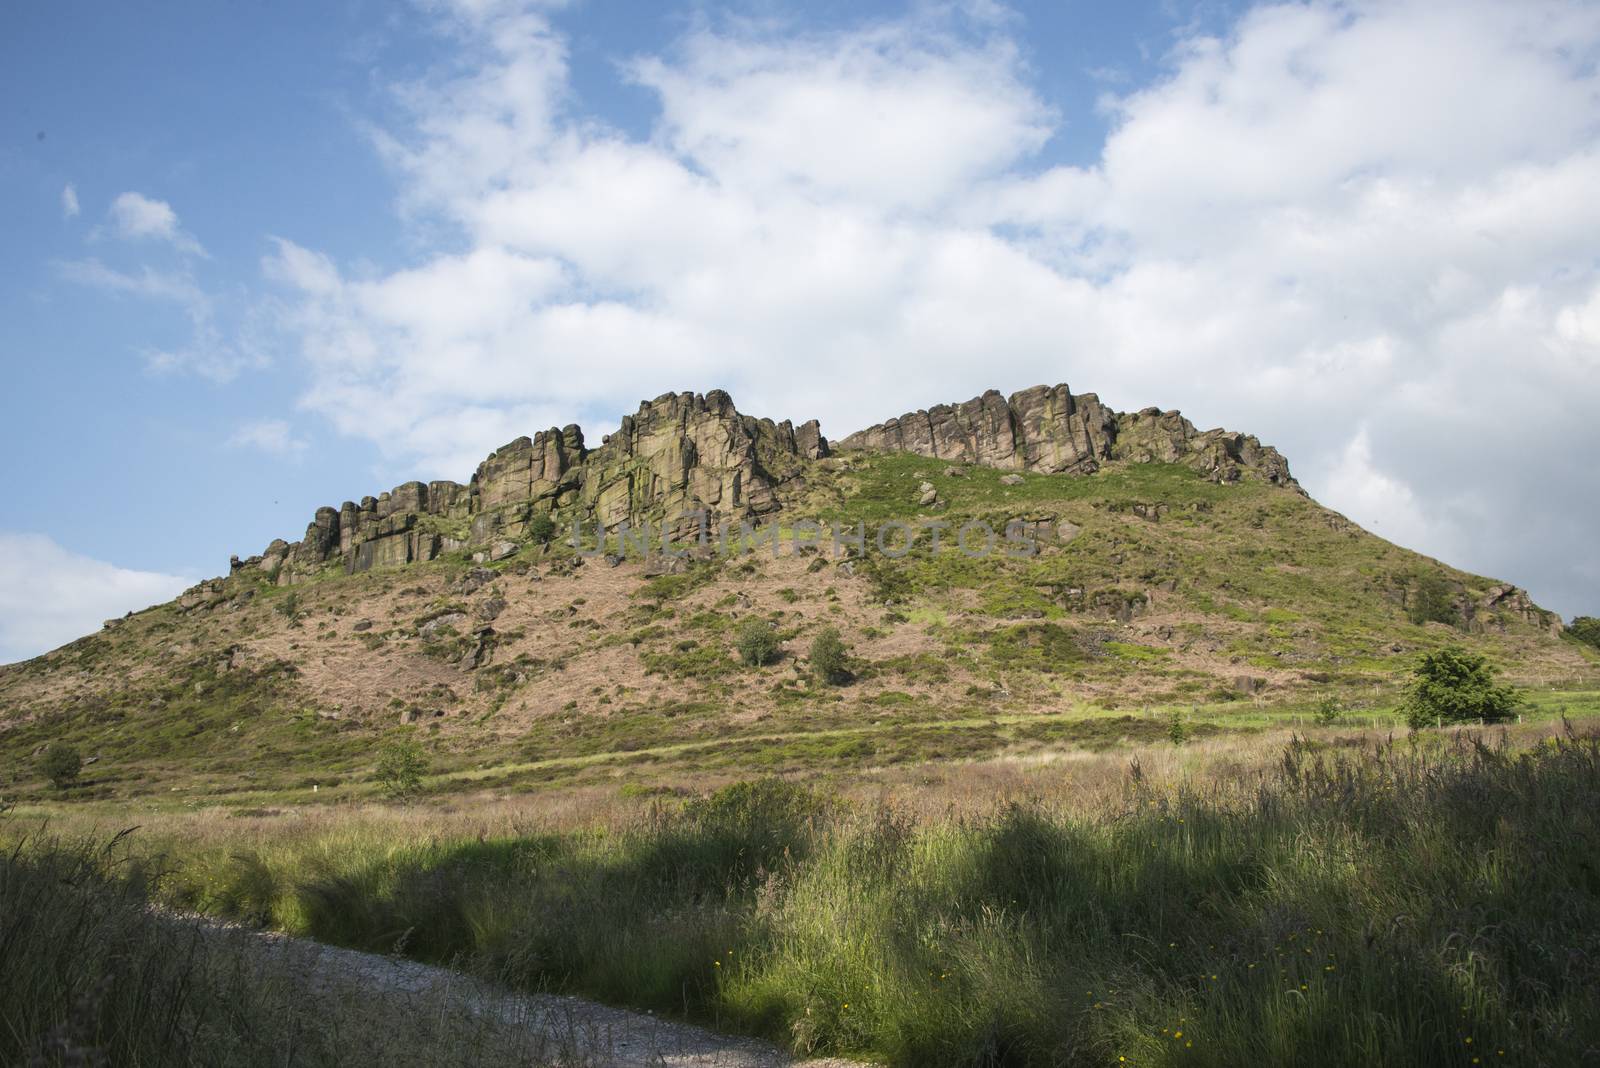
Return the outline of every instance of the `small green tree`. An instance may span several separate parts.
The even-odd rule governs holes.
[[[1495,669],[1482,657],[1454,645],[1424,655],[1414,673],[1414,678],[1402,708],[1411,727],[1417,729],[1434,725],[1473,722],[1496,723],[1508,720],[1514,713],[1517,696],[1514,688],[1494,682]]]
[[[410,737],[392,740],[381,748],[374,776],[390,799],[405,801],[413,797],[420,790],[422,778],[428,771],[428,761],[419,743]]]
[[[772,662],[777,656],[779,644],[776,634],[770,624],[761,619],[749,619],[741,624],[736,633],[736,646],[742,660],[749,666],[759,666]]]
[[[1452,588],[1444,578],[1436,573],[1427,572],[1419,575],[1409,593],[1407,607],[1407,615],[1411,622],[1419,625],[1428,622],[1438,622],[1456,626],[1461,622]]]
[[[62,742],[54,742],[46,749],[40,761],[39,770],[57,789],[66,789],[76,782],[82,768],[82,759],[77,749],[69,744]]]
[[[1329,727],[1336,725],[1342,717],[1344,710],[1343,704],[1337,696],[1327,695],[1318,702],[1314,712],[1314,721],[1318,726]]]
[[[1567,630],[1567,634],[1576,640],[1600,649],[1600,619],[1587,616],[1578,616],[1573,619]]]
[[[829,626],[823,628],[813,640],[810,652],[811,666],[818,680],[826,684],[837,684],[845,681],[850,677],[847,667],[849,652],[836,627]]]
[[[1191,728],[1180,710],[1174,709],[1169,716],[1167,730],[1169,739],[1174,746],[1182,746],[1188,741],[1191,735]]]
[[[541,513],[534,516],[527,525],[527,534],[532,541],[538,544],[548,544],[554,537],[557,531],[556,523],[552,516],[547,513]]]

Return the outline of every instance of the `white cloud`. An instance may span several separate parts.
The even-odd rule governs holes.
[[[100,629],[103,621],[168,600],[195,582],[192,578],[123,568],[66,550],[47,536],[36,534],[0,533],[0,664],[32,657]]]
[[[666,54],[635,59],[627,74],[658,97],[661,117],[648,138],[632,138],[584,116],[567,78],[565,43],[546,16],[507,5],[467,5],[450,24],[463,53],[456,74],[403,90],[413,121],[378,138],[403,177],[407,218],[456,228],[451,247],[401,272],[357,276],[315,251],[281,243],[267,267],[291,294],[285,321],[312,374],[304,405],[430,474],[461,476],[486,449],[514,435],[581,416],[599,431],[640,399],[670,389],[727,387],[746,411],[798,419],[819,415],[835,437],[910,407],[1061,379],[1124,407],[1181,406],[1198,421],[1255,432],[1284,449],[1313,493],[1403,542],[1520,581],[1568,611],[1600,598],[1600,585],[1575,569],[1600,518],[1600,501],[1572,499],[1600,437],[1587,415],[1600,401],[1600,197],[1600,7],[1552,2],[1322,2],[1257,6],[1223,38],[1183,37],[1157,80],[1107,100],[1113,127],[1094,166],[1045,168],[1037,154],[1061,121],[1030,84],[1025,25],[936,5],[826,36],[749,23],[693,30]]]
[[[229,437],[227,445],[237,448],[253,448],[273,455],[285,457],[297,456],[305,451],[308,443],[295,436],[287,420],[267,419],[244,424]]]
[[[68,219],[74,218],[80,214],[80,207],[78,197],[74,185],[69,183],[63,187],[60,197],[63,218]]]
[[[177,214],[167,202],[147,197],[140,193],[130,191],[118,194],[108,209],[107,221],[114,235],[127,240],[154,239],[167,242],[180,251],[204,257],[205,251],[197,240],[180,226]]]

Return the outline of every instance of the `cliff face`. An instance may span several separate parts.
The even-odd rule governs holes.
[[[778,487],[802,476],[805,462],[827,456],[830,448],[815,420],[799,426],[741,415],[726,392],[668,394],[645,403],[596,449],[587,448],[582,430],[576,425],[546,430],[504,445],[482,462],[466,486],[449,481],[409,482],[379,496],[319,509],[299,543],[274,542],[259,556],[233,562],[233,570],[260,569],[286,584],[337,559],[348,572],[425,560],[465,547],[493,547],[523,537],[535,515],[554,513],[613,526],[624,519],[676,520],[686,513],[703,510],[716,522],[762,516],[780,508]]]
[[[852,434],[837,444],[843,450],[902,451],[944,460],[1043,473],[1089,474],[1112,461],[1176,463],[1194,467],[1213,481],[1225,483],[1252,477],[1298,489],[1284,456],[1250,436],[1218,429],[1201,432],[1178,412],[1147,408],[1131,415],[1112,412],[1092,393],[1075,395],[1064,385],[1038,386],[1004,397],[995,390],[963,403],[920,410]]]
[[[780,510],[787,490],[802,485],[808,463],[830,455],[830,446],[815,419],[799,426],[741,415],[725,391],[671,393],[644,403],[593,450],[577,425],[549,429],[508,443],[482,462],[467,485],[446,481],[406,483],[379,496],[319,509],[299,543],[274,542],[259,556],[233,563],[234,570],[260,569],[283,585],[338,560],[348,572],[426,560],[469,546],[495,555],[524,538],[534,517],[545,514],[614,526],[624,520],[676,521],[690,512],[705,511],[714,522],[762,517]],[[1066,385],[1033,387],[1005,397],[993,390],[965,403],[917,411],[853,434],[839,445],[845,449],[907,452],[947,461],[1054,474],[1090,474],[1109,462],[1166,462],[1191,466],[1221,484],[1253,478],[1299,490],[1282,455],[1250,436],[1219,430],[1200,432],[1178,413],[1149,408],[1130,415],[1111,411],[1092,393],[1073,395]]]

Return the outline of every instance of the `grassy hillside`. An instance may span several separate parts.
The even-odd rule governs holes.
[[[1113,467],[1091,477],[1028,475],[1010,486],[999,471],[973,468],[947,475],[944,463],[912,456],[855,454],[817,462],[783,517],[866,522],[940,520],[951,525],[1022,518],[1060,534],[1031,559],[970,558],[926,544],[897,560],[875,550],[844,560],[824,551],[718,558],[663,575],[642,561],[578,560],[568,548],[532,549],[484,568],[458,553],[436,561],[348,576],[334,569],[286,589],[241,572],[217,592],[157,607],[33,661],[0,669],[0,786],[9,798],[47,793],[34,765],[44,744],[65,739],[91,759],[75,796],[324,800],[370,793],[374,749],[397,731],[419,736],[429,753],[433,792],[547,784],[655,784],[760,771],[833,770],[1084,749],[1163,737],[1175,710],[1199,733],[1248,730],[1305,714],[1315,700],[1336,694],[1355,717],[1387,721],[1397,685],[1422,651],[1455,642],[1479,650],[1541,696],[1529,709],[1581,711],[1600,671],[1594,650],[1552,635],[1546,616],[1512,596],[1490,605],[1498,584],[1389,545],[1296,493],[1258,483],[1214,485],[1186,468],[1153,464]],[[847,685],[817,681],[805,660],[813,636],[836,626],[852,651]],[[783,648],[774,664],[748,668],[735,653],[735,630],[751,618],[771,622]],[[919,506],[924,481],[937,488],[937,503]]]

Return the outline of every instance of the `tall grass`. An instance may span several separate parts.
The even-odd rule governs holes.
[[[1275,764],[1249,775],[1157,782],[1132,765],[1119,796],[1089,806],[1012,800],[979,813],[920,820],[893,806],[844,805],[783,782],[744,783],[631,825],[556,833],[398,841],[369,832],[262,839],[248,849],[177,850],[169,900],[188,907],[261,920],[332,942],[459,964],[527,988],[556,988],[679,1013],[773,1037],[805,1052],[867,1054],[903,1065],[1571,1064],[1600,1052],[1600,738],[1569,733],[1520,750],[1461,733],[1449,746],[1374,743],[1355,751],[1292,741]]]
[[[460,1011],[460,1001],[429,992],[398,991],[322,972],[313,957],[245,930],[200,923],[151,909],[148,893],[160,878],[119,840],[103,844],[21,835],[0,858],[0,1064],[41,1068],[107,1066],[247,1066],[387,1064],[587,1065],[597,1062],[553,1021],[532,1019],[523,1027],[491,1027],[491,1018],[513,1020],[499,1002],[485,997],[481,1013]]]

